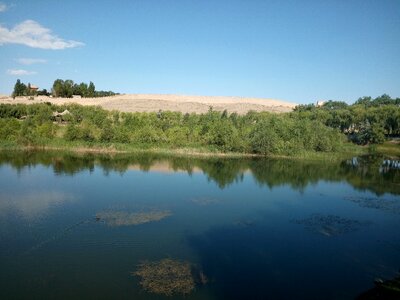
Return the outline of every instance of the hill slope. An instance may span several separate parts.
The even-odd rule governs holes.
[[[124,112],[156,112],[160,110],[167,111],[179,111],[183,113],[206,113],[211,105],[214,110],[221,111],[226,110],[231,113],[235,112],[240,114],[244,114],[251,110],[257,111],[284,112],[290,112],[297,104],[273,99],[237,97],[211,96],[196,96],[174,95],[142,94],[128,94],[109,97],[99,98],[53,98],[42,96],[33,98],[35,100],[30,100],[26,97],[17,97],[15,100],[10,97],[0,97],[0,103],[23,103],[27,104],[45,102],[47,101],[55,104],[76,103],[83,105],[99,105],[105,109],[110,110],[116,110]]]

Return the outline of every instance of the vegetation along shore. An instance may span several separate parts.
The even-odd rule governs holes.
[[[116,110],[110,111],[97,106],[85,106],[72,103],[57,105],[49,102],[30,104],[0,104],[0,132],[1,148],[24,148],[67,149],[81,151],[120,152],[134,152],[143,151],[203,155],[212,154],[229,155],[311,157],[327,157],[347,153],[362,153],[368,150],[386,152],[399,157],[399,145],[396,140],[400,133],[400,99],[393,99],[386,95],[373,99],[369,97],[360,98],[352,105],[337,101],[329,101],[320,106],[312,105],[298,105],[292,112],[276,114],[276,113],[250,111],[242,115],[225,111],[215,111],[211,106],[206,113],[186,113],[170,111],[146,112],[121,112]]]

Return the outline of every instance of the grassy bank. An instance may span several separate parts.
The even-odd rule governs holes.
[[[391,141],[387,141],[384,143],[379,145],[373,146],[371,150],[374,153],[380,154],[391,157],[398,158],[400,157],[400,141],[398,140],[393,140]]]
[[[167,147],[155,147],[151,145],[135,145],[112,143],[103,143],[83,142],[79,141],[71,142],[60,139],[56,140],[49,140],[45,143],[33,145],[23,145],[13,142],[0,141],[0,151],[58,151],[78,153],[111,154],[155,154],[171,156],[206,157],[232,158],[257,157],[264,157],[277,158],[315,160],[334,161],[341,160],[355,156],[369,153],[367,148],[349,144],[342,148],[341,152],[300,152],[293,155],[269,154],[262,154],[239,152],[223,152],[211,147],[175,148]]]

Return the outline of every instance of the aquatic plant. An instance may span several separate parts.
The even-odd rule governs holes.
[[[153,293],[166,295],[169,296],[176,294],[186,295],[192,292],[195,287],[195,281],[192,272],[192,267],[189,262],[174,260],[168,258],[158,261],[141,263],[138,267],[138,270],[132,274],[140,277],[140,285],[146,290]],[[206,281],[204,274],[201,275],[205,283]]]
[[[108,226],[124,226],[137,225],[152,222],[159,221],[167,217],[172,215],[170,211],[155,211],[134,213],[130,213],[122,211],[103,211],[105,212],[100,212],[96,214],[96,220],[105,222]]]
[[[373,197],[363,197],[350,196],[343,198],[357,204],[362,207],[376,209],[385,211],[393,213],[400,214],[400,201],[398,200],[391,200],[383,198]]]
[[[325,236],[336,236],[351,232],[358,230],[361,226],[370,224],[367,222],[362,222],[355,220],[343,218],[339,216],[334,215],[330,215],[312,214],[309,218],[303,219],[293,220],[294,223],[304,225],[305,229],[315,233],[321,234]]]

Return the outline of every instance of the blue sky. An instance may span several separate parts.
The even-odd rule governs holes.
[[[127,93],[155,93],[201,95],[249,96],[281,99],[301,103],[332,99],[352,102],[361,96],[378,96],[384,93],[400,98],[400,0],[370,0],[263,1],[249,0],[238,1],[195,0],[88,1],[0,0],[0,93],[10,94],[17,78],[48,89],[57,78],[96,83],[96,89]]]

